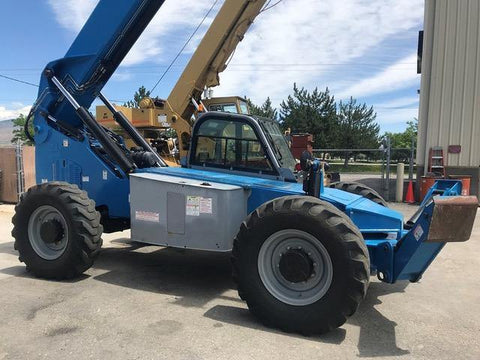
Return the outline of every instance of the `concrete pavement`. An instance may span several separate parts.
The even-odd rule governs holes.
[[[245,304],[239,299],[231,279],[229,256],[154,247],[139,247],[128,242],[128,231],[104,236],[104,248],[94,266],[82,278],[68,282],[59,282],[36,279],[26,273],[24,265],[18,262],[10,234],[13,206],[1,205],[0,213],[0,360],[13,359],[243,359],[346,359],[354,358],[401,359],[480,359],[480,223],[477,219],[472,239],[468,243],[448,244],[418,284],[401,283],[393,285],[382,284],[372,278],[367,297],[356,314],[341,328],[321,337],[304,337],[284,333],[264,327],[251,316]],[[393,206],[410,215],[416,208],[404,205]]]

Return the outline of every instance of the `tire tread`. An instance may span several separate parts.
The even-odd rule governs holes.
[[[233,251],[231,256],[234,281],[237,285],[240,298],[246,301],[251,312],[267,326],[274,327],[286,332],[291,332],[309,335],[325,333],[344,324],[348,317],[354,314],[361,301],[365,297],[369,282],[370,266],[368,250],[361,234],[358,229],[345,214],[330,204],[315,198],[304,196],[286,196],[271,201],[261,206],[251,213],[242,224],[238,233],[234,240]],[[277,318],[273,318],[265,314],[263,310],[264,304],[260,304],[255,294],[251,293],[248,283],[242,280],[241,259],[246,257],[244,244],[252,240],[259,219],[285,212],[307,216],[319,219],[331,225],[332,230],[340,235],[346,252],[350,255],[350,263],[353,272],[349,279],[348,293],[344,308],[333,311],[331,315],[323,324],[312,326],[306,323],[311,319],[305,319],[305,325],[301,327],[299,320],[293,323],[285,322]]]
[[[362,196],[376,203],[385,207],[389,207],[387,203],[380,194],[371,188],[363,184],[356,182],[336,182],[329,185],[328,187],[337,189]]]
[[[95,202],[89,198],[87,193],[76,185],[71,184],[64,182],[49,182],[29,188],[27,192],[23,194],[20,201],[15,208],[15,214],[12,219],[13,226],[12,235],[15,238],[14,247],[19,253],[19,260],[26,263],[27,270],[37,277],[57,280],[70,279],[79,276],[93,264],[93,259],[97,256],[102,245],[101,235],[104,230],[100,222],[100,213],[95,210]],[[22,221],[19,217],[30,204],[32,197],[49,196],[58,198],[62,203],[72,220],[71,222],[74,228],[75,238],[69,241],[75,241],[77,245],[78,253],[72,254],[71,258],[73,262],[65,264],[55,272],[45,267],[37,266],[33,266],[33,262],[30,255],[21,251],[26,248],[24,242],[28,242],[28,230],[22,228]]]

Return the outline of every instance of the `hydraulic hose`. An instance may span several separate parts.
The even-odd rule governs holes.
[[[26,119],[24,126],[24,132],[27,138],[33,143],[35,143],[34,137],[30,134],[29,128],[29,124],[30,120],[33,115],[34,111],[33,106]]]

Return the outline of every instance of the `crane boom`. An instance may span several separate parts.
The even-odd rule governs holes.
[[[226,69],[228,60],[266,2],[265,0],[226,0],[183,72],[169,96],[168,101],[171,107],[177,111],[184,119],[190,119],[195,110],[190,98],[199,100],[205,87],[214,87],[219,85],[219,74]]]

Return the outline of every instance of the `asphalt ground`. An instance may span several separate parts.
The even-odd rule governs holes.
[[[341,328],[322,336],[306,337],[284,333],[259,324],[238,296],[231,278],[228,255],[215,254],[136,245],[128,240],[129,232],[104,235],[104,248],[94,266],[79,279],[65,282],[48,281],[33,278],[18,261],[10,233],[13,205],[0,205],[0,359],[311,359],[344,359],[365,358],[388,359],[480,359],[480,223],[478,219],[471,240],[465,243],[448,244],[423,277],[420,283],[383,284],[372,278],[367,296],[354,316]],[[391,205],[408,215],[414,212],[415,206]]]

